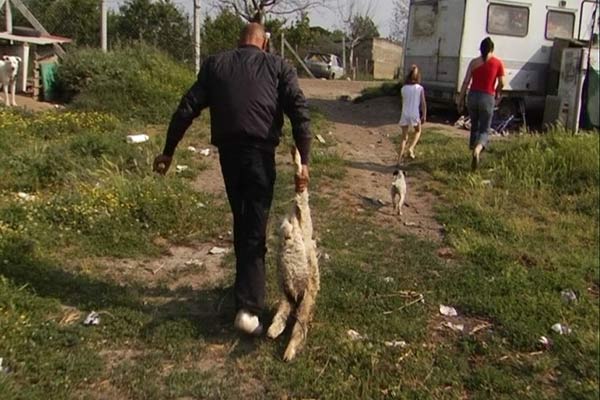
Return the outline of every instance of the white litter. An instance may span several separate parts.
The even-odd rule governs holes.
[[[455,308],[443,305],[441,305],[440,304],[439,309],[440,314],[450,317],[454,317],[458,315],[458,314]]]
[[[464,325],[462,324],[455,324],[451,322],[445,322],[441,324],[442,326],[450,329],[455,332],[463,332],[464,330]]]
[[[89,313],[83,322],[83,324],[88,326],[93,325],[99,325],[100,323],[100,317],[98,313],[94,311],[93,311]]]
[[[403,223],[405,224],[404,225],[408,227],[417,227],[420,225],[418,224],[413,222],[409,222],[407,221]]]
[[[350,339],[350,340],[355,341],[363,340],[367,338],[367,337],[362,335],[356,331],[352,329],[351,329],[347,331],[347,334]]]
[[[197,149],[196,148],[192,146],[188,146],[187,149],[189,151],[193,153],[196,153],[197,151]]]
[[[177,165],[176,168],[176,172],[179,173],[189,170],[189,166],[185,165]]]
[[[205,264],[200,260],[198,259],[191,259],[185,262],[185,264],[186,266],[191,267],[201,267]]]
[[[392,341],[385,341],[384,344],[386,347],[397,348],[397,347],[402,348],[406,347],[407,343],[405,341],[399,340],[394,340]]]
[[[198,202],[197,205],[197,207],[201,208],[205,208],[206,206],[204,203],[200,202]]]
[[[561,323],[557,323],[553,325],[552,325],[551,329],[555,332],[561,335],[569,335],[571,332],[572,334],[572,329],[566,325],[560,324]]]
[[[132,144],[137,144],[146,142],[149,140],[149,136],[144,134],[137,134],[133,135],[128,135],[126,139],[127,143]]]
[[[539,340],[538,338],[538,343],[545,349],[547,349],[551,347],[552,343],[550,339],[549,339],[545,336],[540,336]]]
[[[561,292],[561,297],[563,301],[563,302],[568,303],[573,302],[577,302],[577,296],[572,289],[566,289]]]
[[[327,143],[326,142],[323,137],[319,134],[317,134],[316,137],[319,142],[323,144]]]
[[[200,154],[204,156],[209,156],[211,152],[212,151],[208,148],[204,149],[203,149],[199,151]]]
[[[218,255],[227,253],[229,250],[225,248],[215,246],[209,250],[209,254],[214,255]]]
[[[386,283],[392,283],[394,282],[394,278],[389,276],[388,277],[384,277],[383,280]]]
[[[36,196],[23,192],[18,192],[17,195],[19,198],[25,201],[34,201],[36,198]]]
[[[323,255],[325,261],[329,261],[331,258],[331,256],[327,253],[325,253],[324,256]]]
[[[3,361],[4,361],[2,357],[0,357],[0,373],[5,373],[5,374],[9,373],[9,368],[3,366]]]

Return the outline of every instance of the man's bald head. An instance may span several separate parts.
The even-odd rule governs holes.
[[[248,23],[243,29],[240,36],[240,46],[248,45],[252,45],[260,48],[265,49],[268,38],[266,32],[264,28],[261,24],[257,23]]]

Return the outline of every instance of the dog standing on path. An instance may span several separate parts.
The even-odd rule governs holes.
[[[394,209],[394,213],[398,215],[402,215],[402,208],[405,202],[407,190],[407,186],[405,177],[405,173],[399,169],[393,172],[394,179],[391,185],[391,198]]]
[[[312,318],[317,294],[320,286],[319,270],[310,209],[308,192],[305,188],[302,192],[295,194],[292,210],[288,214],[283,220],[280,228],[281,242],[278,257],[278,267],[284,296],[280,301],[271,325],[268,330],[267,335],[270,339],[275,339],[284,331],[289,316],[292,315],[295,320],[290,340],[283,357],[286,362],[293,359],[306,339],[309,324]],[[301,172],[301,163],[299,151],[293,146],[292,153],[297,175]]]
[[[5,97],[5,104],[8,108],[11,104],[9,97],[9,87],[12,93],[12,106],[17,106],[16,102],[15,97],[17,78],[19,63],[22,61],[20,57],[12,56],[8,56],[4,55],[0,61],[0,84],[3,88],[4,93]]]

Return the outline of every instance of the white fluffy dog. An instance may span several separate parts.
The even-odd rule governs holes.
[[[392,203],[394,208],[394,212],[398,215],[402,215],[402,208],[405,202],[407,190],[407,186],[404,172],[400,169],[395,171],[393,175],[394,179],[391,185],[391,195]]]
[[[278,267],[284,296],[279,303],[277,311],[266,335],[273,339],[277,337],[284,331],[289,315],[294,313],[295,321],[290,340],[283,357],[286,362],[294,358],[306,338],[309,324],[312,318],[317,294],[320,286],[319,268],[317,258],[316,243],[313,239],[313,229],[309,201],[308,191],[306,189],[295,195],[292,209],[284,219],[280,227],[281,241],[278,257]],[[301,164],[300,155],[294,146],[292,153],[297,173],[301,172]]]
[[[6,106],[10,106],[9,95],[9,87],[12,93],[12,106],[17,106],[16,102],[15,97],[17,78],[19,63],[22,62],[21,57],[12,56],[8,56],[4,55],[0,61],[0,86],[3,86],[4,89],[5,101]]]

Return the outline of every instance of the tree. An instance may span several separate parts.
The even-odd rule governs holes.
[[[256,22],[265,23],[267,15],[279,16],[295,14],[308,11],[310,8],[321,5],[326,5],[329,0],[213,0],[213,4],[219,8],[227,8],[231,9],[238,15],[250,22]]]
[[[202,41],[203,45],[202,50],[203,55],[208,55],[231,49],[236,47],[238,42],[240,33],[244,26],[243,20],[228,9],[223,9],[214,19],[207,17],[204,22],[202,32]]]
[[[390,22],[390,26],[391,30],[390,35],[390,39],[398,42],[404,44],[407,32],[408,25],[409,9],[410,5],[408,0],[394,0],[393,16]]]
[[[338,6],[340,15],[345,28],[347,38],[349,39],[347,45],[349,49],[349,58],[352,64],[354,61],[354,49],[364,40],[370,38],[379,37],[379,33],[376,25],[370,16],[373,7],[372,2],[368,2],[365,8],[359,7],[359,0],[348,0],[345,6],[341,5],[338,0]]]
[[[128,0],[120,9],[120,14],[116,21],[116,37],[123,42],[137,41],[144,42],[164,51],[181,61],[188,62],[193,59],[193,51],[192,28],[187,15],[170,0],[160,0],[156,1],[146,0]]]
[[[52,34],[68,37],[72,39],[76,45],[93,46],[98,46],[100,41],[100,13],[99,2],[96,0],[30,0],[25,2],[30,11],[34,14],[41,24]],[[12,12],[15,19],[15,25],[29,25],[17,10]]]

